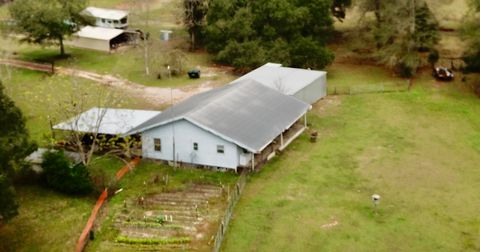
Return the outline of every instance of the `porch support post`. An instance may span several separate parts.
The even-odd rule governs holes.
[[[281,147],[283,147],[284,143],[283,135],[283,131],[280,136]]]
[[[251,153],[251,163],[252,171],[254,171],[255,167],[255,159],[254,161],[255,156],[254,153]]]
[[[305,112],[304,117],[304,125],[306,129],[307,127],[307,115]]]

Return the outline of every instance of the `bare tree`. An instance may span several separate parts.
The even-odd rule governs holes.
[[[119,138],[105,138],[98,132],[101,126],[107,112],[107,108],[118,107],[122,98],[119,93],[106,86],[98,86],[94,88],[91,87],[72,79],[72,84],[73,88],[71,94],[63,94],[66,98],[62,99],[52,113],[52,117],[59,121],[69,120],[63,124],[66,128],[62,135],[66,144],[80,154],[82,163],[87,166],[91,163],[95,152],[111,145],[111,141],[115,141]],[[118,146],[125,150],[127,158],[130,153],[130,137],[124,141],[126,143]],[[90,109],[92,113],[80,115]],[[111,152],[107,152],[103,154],[111,154]]]

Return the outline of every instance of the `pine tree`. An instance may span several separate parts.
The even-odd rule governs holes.
[[[28,133],[25,127],[25,120],[21,112],[10,98],[3,93],[3,86],[0,81],[0,222],[6,222],[17,214],[18,205],[15,200],[15,195],[12,183],[12,179],[15,173],[21,169],[26,155],[31,152],[34,146],[28,139]]]

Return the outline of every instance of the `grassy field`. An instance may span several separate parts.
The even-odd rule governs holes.
[[[319,132],[318,143],[309,143],[306,136],[297,141],[281,156],[265,166],[261,172],[252,176],[236,209],[233,222],[228,232],[224,251],[472,251],[480,250],[480,219],[478,215],[480,186],[478,164],[480,160],[480,104],[477,98],[461,90],[461,83],[439,84],[426,77],[420,79],[412,92],[330,97],[316,105],[309,116],[313,128]],[[374,213],[370,196],[375,193],[381,194],[382,198],[377,214]]]
[[[90,214],[92,206],[96,199],[92,197],[72,197],[56,193],[42,187],[33,185],[29,186],[25,185],[16,187],[20,207],[18,216],[13,219],[10,223],[0,228],[0,251],[72,251],[81,232]]]

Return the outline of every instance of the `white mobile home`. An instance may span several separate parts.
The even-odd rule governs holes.
[[[264,85],[277,90],[286,95],[291,95],[307,103],[312,104],[316,102],[327,95],[327,82],[326,77],[327,73],[324,71],[308,70],[295,68],[283,67],[279,64],[268,63],[252,71],[232,82],[233,83],[247,79],[252,79]]]
[[[126,11],[113,9],[109,9],[93,7],[88,7],[82,11],[82,15],[89,16],[95,19],[95,26],[100,27],[107,28],[126,29],[128,26],[128,12]]]
[[[146,158],[185,163],[203,166],[237,169],[237,167],[254,167],[273,155],[276,150],[284,148],[306,128],[306,114],[311,106],[294,97],[287,96],[252,80],[245,80],[239,82],[196,95],[168,109],[132,130],[128,134],[142,134],[142,156]]]

